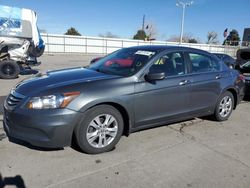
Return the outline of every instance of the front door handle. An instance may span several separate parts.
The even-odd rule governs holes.
[[[218,75],[214,78],[219,79],[223,76],[219,75]]]
[[[179,84],[180,86],[185,85],[191,83],[190,80],[183,80],[179,82]]]

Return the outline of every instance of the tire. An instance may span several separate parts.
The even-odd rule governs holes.
[[[76,143],[83,152],[90,154],[97,154],[105,152],[112,150],[121,138],[123,132],[124,124],[122,116],[118,110],[111,106],[107,105],[101,105],[92,108],[85,113],[83,118],[79,125],[75,128],[74,132],[76,140]]]
[[[214,114],[215,119],[218,121],[223,121],[227,120],[230,116],[233,110],[234,106],[234,98],[231,92],[227,91],[228,92],[223,93],[218,100]]]
[[[12,79],[17,78],[20,72],[20,68],[18,64],[14,61],[8,60],[4,60],[6,61],[0,61],[0,78],[7,79]]]

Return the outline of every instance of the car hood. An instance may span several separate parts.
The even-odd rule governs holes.
[[[74,68],[70,69],[66,69],[54,71],[50,71],[45,73],[40,73],[36,75],[35,76],[24,80],[17,84],[15,90],[19,93],[26,96],[29,96],[33,91],[38,92],[42,90],[44,90],[58,87],[63,86],[61,87],[79,83],[88,82],[99,80],[110,79],[120,77],[120,76],[101,73],[96,71],[84,68]]]

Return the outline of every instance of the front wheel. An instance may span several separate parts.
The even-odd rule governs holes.
[[[223,121],[227,120],[230,116],[232,112],[234,105],[234,98],[231,92],[227,91],[228,92],[223,93],[219,99],[217,103],[215,111],[214,116],[217,121]]]
[[[119,111],[113,107],[108,105],[101,105],[92,108],[86,112],[83,119],[80,123],[75,130],[76,141],[79,147],[83,152],[91,154],[96,154],[106,152],[112,150],[118,142],[123,132],[124,122],[123,124],[123,119]]]

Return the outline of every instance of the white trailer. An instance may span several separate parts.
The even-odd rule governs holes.
[[[19,75],[20,71],[26,67],[30,68],[31,64],[32,66],[39,65],[36,58],[41,56],[43,54],[45,46],[43,41],[40,35],[37,25],[37,16],[35,12],[29,9],[25,9],[0,5],[0,77],[6,79],[10,79],[15,78]]]

